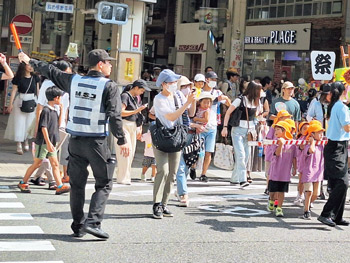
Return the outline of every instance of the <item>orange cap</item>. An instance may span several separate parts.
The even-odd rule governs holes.
[[[291,119],[286,119],[285,121],[291,126],[289,127],[296,129],[296,127],[295,122]]]
[[[285,137],[290,140],[294,139],[293,138],[293,137],[291,133],[291,127],[289,123],[285,121],[280,121],[277,123],[272,125],[273,128],[278,127],[280,127],[284,129],[285,131]]]
[[[311,120],[309,123],[309,125],[315,125],[313,124],[320,125],[322,128],[322,125],[320,121],[316,120]]]
[[[303,123],[302,121],[299,125],[299,130],[300,132],[302,128],[305,124],[309,124],[309,122],[305,121]]]
[[[307,134],[308,134],[306,138],[307,140],[310,137],[311,133],[315,132],[324,131],[325,131],[320,124],[315,123],[313,124],[308,127]]]
[[[282,110],[278,112],[277,116],[274,120],[273,124],[276,124],[279,120],[281,117],[292,117],[291,113],[290,115],[289,112],[286,110]]]

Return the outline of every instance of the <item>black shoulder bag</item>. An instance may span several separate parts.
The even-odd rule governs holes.
[[[187,140],[188,127],[180,122],[178,118],[174,127],[170,129],[166,127],[162,124],[158,118],[157,118],[154,124],[150,126],[150,130],[153,144],[156,149],[160,151],[169,153],[182,151],[181,150],[185,147]],[[174,102],[177,111],[179,107],[174,93]]]
[[[22,112],[29,113],[34,112],[36,105],[36,103],[34,99],[30,100],[24,101],[22,101],[22,104],[20,108]],[[25,93],[26,95],[28,91],[29,90],[32,83],[33,77],[31,77],[31,80],[27,89]],[[36,87],[35,88],[36,90]]]
[[[231,114],[228,124],[229,125],[232,127],[238,127],[240,123],[242,112],[242,107],[244,106],[243,102],[243,98],[244,99],[242,95],[241,95],[237,98],[241,99],[241,103],[240,104]]]

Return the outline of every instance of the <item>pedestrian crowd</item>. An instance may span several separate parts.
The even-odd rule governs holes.
[[[318,220],[329,226],[350,224],[343,217],[348,181],[348,142],[350,138],[350,115],[348,107],[344,101],[346,91],[343,83],[337,82],[322,84],[319,91],[313,88],[305,89],[305,81],[299,80],[299,88],[285,78],[278,86],[267,76],[249,81],[246,77],[242,77],[233,69],[227,70],[225,80],[221,81],[211,67],[207,67],[205,72],[196,74],[192,81],[168,69],[154,68],[154,75],[145,69],[141,78],[124,87],[121,94],[116,83],[108,78],[111,72],[113,59],[105,50],[95,49],[88,54],[89,71],[85,76],[74,73],[70,62],[58,61],[50,64],[30,58],[22,51],[19,55],[20,64],[15,77],[6,62],[6,57],[0,53],[0,62],[3,68],[1,80],[12,79],[12,91],[7,110],[10,114],[4,138],[17,142],[16,152],[21,155],[30,149],[29,139],[34,139],[32,146],[33,162],[18,185],[21,192],[31,193],[29,182],[38,185],[45,185],[44,173],[48,180],[50,189],[59,194],[70,192],[70,204],[73,221],[71,227],[76,237],[82,237],[86,232],[103,239],[110,237],[101,228],[105,206],[113,186],[114,168],[117,167],[115,178],[118,184],[131,185],[131,169],[138,139],[144,143],[144,156],[140,173],[140,181],[145,183],[148,167],[152,170],[149,180],[153,183],[153,218],[174,217],[167,204],[176,178],[175,194],[180,206],[187,207],[190,201],[187,185],[187,177],[205,183],[210,180],[207,173],[212,160],[220,168],[230,163],[232,171],[230,184],[244,189],[253,183],[251,172],[265,170],[267,185],[264,193],[268,196],[267,210],[279,217],[284,217],[283,204],[292,176],[299,176],[298,193],[293,204],[304,207],[300,217],[310,221],[313,204],[317,198],[328,199]],[[87,165],[90,165],[96,182],[88,214],[84,215],[85,191],[88,175]],[[149,104],[143,104],[145,91],[151,99]],[[150,88],[149,81],[155,81],[156,90]],[[327,189],[323,190],[323,180],[328,180]],[[271,139],[272,144],[263,143]],[[226,146],[219,149],[219,144]],[[64,167],[61,173],[60,164]]]

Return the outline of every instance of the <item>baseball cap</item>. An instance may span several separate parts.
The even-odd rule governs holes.
[[[110,57],[108,53],[105,50],[101,49],[93,49],[95,50],[91,50],[88,54],[88,62],[90,67],[96,66],[97,63],[101,61],[106,61],[117,60],[114,58]]]
[[[322,94],[329,94],[331,90],[331,85],[327,83],[328,84],[324,84],[322,90]]]
[[[139,80],[134,81],[132,85],[134,87],[136,87],[137,85],[137,87],[145,89],[147,91],[151,91],[151,90],[148,86],[146,81],[142,79],[137,79]]]
[[[205,74],[205,78],[217,79],[218,78],[217,74],[213,71],[210,71]]]
[[[204,75],[199,73],[200,74],[196,74],[194,78],[194,81],[198,81],[197,82],[201,81],[205,82],[205,76]]]
[[[292,82],[288,81],[287,81],[283,83],[282,88],[282,89],[289,88],[295,88]]]
[[[175,74],[172,70],[168,69],[162,70],[158,77],[156,81],[156,85],[157,87],[161,87],[161,84],[164,82],[168,83],[169,82],[173,82],[178,80],[179,78],[180,80],[181,75]]]

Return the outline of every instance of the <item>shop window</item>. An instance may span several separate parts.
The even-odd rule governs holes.
[[[333,6],[332,11],[333,14],[337,14],[342,12],[342,2],[340,1],[338,2],[333,2]]]
[[[321,12],[321,3],[313,3],[312,15],[319,15]]]
[[[312,4],[304,4],[303,15],[306,16],[310,16],[311,14]]]
[[[277,14],[277,8],[275,7],[270,7],[270,18],[276,18]]]
[[[300,4],[299,4],[295,6],[295,9],[294,16],[302,16],[302,7],[304,7]]]
[[[262,5],[264,6],[269,5],[269,0],[262,0]]]
[[[253,7],[254,5],[254,0],[248,0],[247,3],[248,8],[249,7]]]
[[[198,22],[198,20],[194,18],[197,12],[201,7],[204,7],[217,8],[219,4],[221,8],[223,5],[225,9],[226,7],[227,9],[227,3],[223,0],[182,0],[182,23],[193,23]],[[161,1],[164,2],[166,1]]]
[[[288,17],[292,17],[294,13],[294,5],[287,5],[286,8],[286,15],[284,16]]]
[[[265,19],[269,18],[269,8],[267,7],[263,8],[262,7],[261,13],[261,17],[259,18]]]
[[[254,18],[256,19],[260,18],[260,16],[261,8],[255,8],[254,11]]]
[[[279,0],[280,5],[281,3],[285,3],[286,0]]]
[[[271,4],[277,4],[277,0],[271,0]]]
[[[246,14],[247,20],[255,18],[253,16],[254,9],[248,9],[247,12],[247,16]]]
[[[262,1],[263,0],[256,0],[256,4],[254,5],[258,6],[261,5]]]
[[[278,10],[277,15],[279,17],[284,17],[285,15],[285,6],[278,6]]]
[[[294,0],[287,0],[287,3],[294,3]]]

